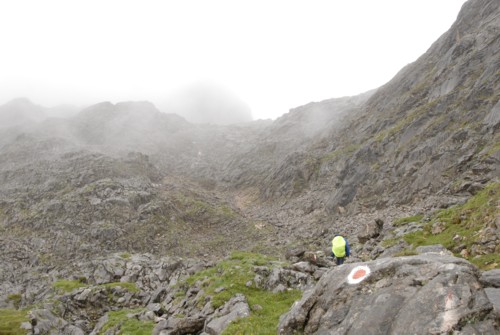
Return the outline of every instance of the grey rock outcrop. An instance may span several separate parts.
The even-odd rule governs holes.
[[[453,256],[453,253],[441,245],[429,245],[427,246],[420,246],[415,249],[416,252],[420,254],[429,254],[429,253],[441,255]]]
[[[500,269],[493,269],[495,270],[491,270],[483,272],[481,276],[481,281],[485,287],[489,287],[500,288]]]
[[[498,319],[500,319],[500,269],[496,269],[494,270],[486,271],[482,273],[480,280],[484,287],[485,287],[485,291],[494,308],[494,311]]]
[[[358,235],[358,239],[360,243],[364,243],[369,240],[373,238],[375,238],[379,236],[383,228],[384,222],[380,219],[376,219],[375,221],[365,224],[361,231],[360,231]]]
[[[494,312],[498,320],[499,317],[500,319],[500,289],[498,288],[488,288],[490,287],[484,289],[487,296],[491,303],[492,303]]]
[[[155,327],[152,334],[155,335],[174,335],[195,334],[200,332],[204,328],[205,319],[198,317],[189,317],[185,318],[170,318],[167,320],[163,320],[158,323]]]
[[[344,207],[348,213],[357,213],[362,207],[379,208],[389,205],[414,203],[432,194],[455,194],[456,179],[469,179],[473,186],[500,175],[497,146],[498,136],[491,132],[499,126],[497,120],[499,83],[497,79],[498,55],[499,3],[494,0],[472,0],[464,5],[455,24],[415,62],[405,67],[392,80],[372,94],[367,101],[351,112],[324,137],[318,137],[314,143],[288,154],[287,159],[282,160],[282,166],[273,170],[266,180],[265,194],[277,197],[286,197],[298,193],[309,196],[311,188],[319,196],[329,214],[337,213],[339,208]],[[467,126],[473,123],[478,124],[477,128]],[[483,68],[478,64],[491,64]]]
[[[314,269],[308,265],[306,268],[300,267],[300,271],[280,268],[272,268],[257,266],[253,268],[256,274],[253,281],[256,287],[265,289],[274,292],[280,292],[290,288],[292,288],[304,290],[315,285],[315,280],[310,272]]]
[[[215,315],[208,320],[204,328],[205,332],[210,335],[217,335],[221,334],[230,323],[240,318],[250,317],[250,308],[248,305],[247,300],[245,296],[241,294],[237,294],[236,296],[232,298],[225,304],[219,309],[215,313]]]
[[[454,331],[467,333],[466,328],[481,329],[490,334],[498,332],[499,327],[492,315],[493,307],[480,283],[480,275],[477,269],[467,261],[453,257],[433,254],[426,254],[421,256],[380,259],[362,264],[370,270],[364,270],[360,273],[352,273],[360,264],[347,264],[333,269],[323,276],[319,283],[281,319],[278,329],[278,334],[292,334],[302,328],[305,334],[445,334]],[[349,284],[349,279],[363,278],[362,275],[367,275],[365,279],[356,284]]]
[[[77,327],[70,324],[65,320],[61,318],[56,316],[50,311],[46,309],[37,309],[30,312],[32,320],[36,320],[35,325],[31,328],[32,334],[46,334],[55,333],[63,335],[83,335],[85,334],[83,330]]]

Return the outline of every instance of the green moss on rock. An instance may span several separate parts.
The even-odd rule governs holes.
[[[206,294],[212,297],[212,306],[217,309],[238,293],[244,295],[252,309],[252,313],[250,317],[238,320],[230,325],[222,334],[274,334],[279,321],[279,316],[286,312],[294,302],[301,298],[302,292],[295,290],[286,291],[281,293],[275,293],[252,286],[247,286],[248,282],[254,279],[255,273],[252,269],[256,266],[266,266],[271,268],[279,263],[272,258],[258,254],[238,251],[231,254],[229,258],[220,262],[215,266],[195,274],[187,279],[184,284],[185,289],[200,281]]]
[[[423,215],[419,214],[416,215],[402,218],[398,219],[393,222],[393,226],[399,226],[407,224],[413,222],[419,222],[423,219]]]
[[[59,292],[66,293],[72,292],[74,290],[82,287],[86,287],[87,285],[78,280],[58,280],[52,284],[53,288],[59,291]]]
[[[448,208],[437,213],[432,217],[431,221],[424,226],[423,230],[410,233],[403,236],[404,240],[415,247],[419,246],[428,245],[440,244],[450,250],[455,252],[455,255],[460,256],[460,251],[466,249],[468,254],[473,257],[469,260],[482,269],[487,269],[500,268],[500,258],[497,251],[490,253],[483,252],[476,255],[472,254],[473,250],[481,247],[481,241],[482,237],[489,225],[494,224],[494,220],[500,215],[500,182],[494,182],[487,186],[480,192],[468,200],[465,204]],[[439,233],[432,233],[432,226],[438,223],[443,226]]]
[[[22,295],[20,294],[10,294],[9,296],[8,294],[7,300],[13,303],[14,307],[17,309],[19,308],[22,300]]]
[[[111,282],[113,283],[108,283],[100,285],[98,286],[106,288],[112,288],[119,287],[123,288],[132,293],[135,293],[140,291],[137,287],[135,283],[125,282]]]
[[[108,320],[99,333],[100,334],[112,333],[117,334],[149,335],[151,334],[155,326],[154,322],[150,321],[141,321],[134,317],[145,310],[143,309],[138,309],[124,309],[116,311],[112,311],[108,313]]]

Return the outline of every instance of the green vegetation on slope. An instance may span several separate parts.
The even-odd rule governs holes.
[[[25,335],[27,331],[20,328],[22,322],[28,322],[27,311],[23,310],[5,309],[0,309],[0,335]]]
[[[201,282],[206,295],[212,296],[212,306],[217,309],[238,293],[245,295],[251,310],[251,316],[232,323],[223,334],[274,334],[279,321],[279,316],[286,312],[294,302],[300,299],[302,293],[297,290],[292,290],[281,293],[274,293],[257,287],[245,285],[255,277],[254,266],[261,266],[272,268],[276,262],[271,258],[258,254],[243,252],[234,252],[229,259],[220,262],[215,266],[195,274],[187,279],[181,286],[186,290],[197,282]],[[204,304],[204,298],[200,299],[199,304]]]
[[[110,330],[119,330],[119,334],[130,335],[150,335],[152,332],[155,325],[153,321],[141,321],[133,316],[143,311],[143,309],[138,309],[125,309],[117,311],[112,311],[108,313],[108,321],[103,327],[99,334],[104,334]]]
[[[487,147],[487,155],[493,155],[499,151],[500,151],[500,134],[496,134],[493,140]],[[0,218],[1,216],[1,211],[0,213]]]
[[[54,282],[52,286],[57,290],[63,293],[67,293],[71,292],[76,289],[87,286],[87,285],[78,280],[59,280],[55,282]]]
[[[347,156],[353,153],[358,150],[361,146],[361,144],[357,144],[351,143],[353,144],[346,145],[345,147],[341,147],[325,155],[320,159],[321,163],[325,163],[329,162],[334,161],[338,158],[345,156]]]
[[[9,296],[8,294],[7,301],[8,301],[12,302],[15,308],[18,310],[21,304],[22,299],[22,295],[20,294],[10,294]]]
[[[193,197],[181,194],[176,195],[176,202],[182,210],[184,220],[191,221],[199,221],[204,219],[215,222],[226,222],[234,219],[239,215],[226,205],[213,205],[209,203]]]
[[[500,268],[500,252],[498,245],[493,252],[487,252],[482,246],[487,239],[488,227],[495,224],[495,220],[500,214],[500,182],[496,182],[491,184],[471,198],[465,204],[448,208],[435,214],[429,222],[425,224],[423,230],[410,233],[403,236],[404,240],[414,247],[426,245],[440,244],[452,251],[454,251],[456,256],[460,256],[460,251],[466,248],[471,256],[468,259],[477,266],[482,269],[487,269]],[[439,224],[443,226],[440,232],[433,234],[432,229],[435,224]]]
[[[398,219],[393,222],[393,226],[399,226],[407,224],[413,222],[418,222],[422,220],[423,219],[423,215],[419,214],[412,216]]]
[[[63,294],[72,292],[73,290],[84,287],[88,287],[88,284],[82,283],[83,277],[82,280],[58,280],[51,285],[59,292]],[[110,289],[116,287],[121,287],[129,292],[134,293],[141,291],[137,287],[135,283],[125,282],[113,282],[94,286],[98,288],[101,287],[105,289]]]
[[[127,290],[127,291],[132,293],[136,293],[140,291],[137,287],[135,283],[127,282],[111,282],[113,283],[108,283],[100,285],[97,287],[111,288],[116,287],[120,287]]]
[[[131,258],[131,254],[127,252],[124,252],[120,254],[120,257],[124,259],[129,259]]]

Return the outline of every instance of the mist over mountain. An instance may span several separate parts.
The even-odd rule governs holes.
[[[165,110],[182,116],[192,123],[204,123],[224,125],[247,122],[252,121],[252,114],[248,105],[242,100],[229,90],[217,85],[209,83],[198,83],[190,86],[170,98],[161,108]]]
[[[23,98],[19,98],[11,101],[0,107],[0,126],[6,128],[4,127],[18,126],[29,123],[34,122],[40,121],[46,118],[46,111],[43,107],[33,104],[29,99]]]
[[[500,329],[500,180],[500,3],[496,0],[468,0],[454,23],[417,61],[406,66],[384,86],[355,96],[306,103],[275,120],[251,121],[251,111],[242,101],[220,88],[200,86],[188,90],[159,108],[148,101],[103,102],[81,109],[64,106],[56,112],[21,98],[0,107],[0,332],[12,333],[109,334],[133,333],[174,334],[234,334],[244,333],[311,334],[399,334],[406,332],[428,334],[497,334]],[[353,255],[338,267],[328,256],[335,233],[347,237]]]

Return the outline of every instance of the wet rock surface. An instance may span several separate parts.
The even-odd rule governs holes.
[[[492,305],[480,283],[480,275],[476,268],[466,261],[454,257],[426,254],[421,256],[382,259],[362,264],[370,269],[369,275],[363,281],[353,284],[348,283],[351,273],[359,263],[347,264],[328,271],[314,288],[283,317],[278,328],[278,334],[292,334],[298,329],[304,329],[304,334],[383,334],[428,333],[444,334],[453,331],[462,331],[466,326],[483,328],[492,334],[498,331]]]

